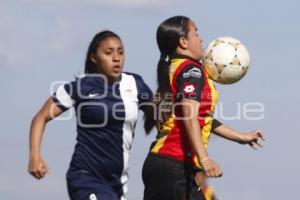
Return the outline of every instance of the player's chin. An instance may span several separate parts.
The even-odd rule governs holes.
[[[199,52],[196,59],[199,61],[203,59],[204,57],[204,52],[202,51],[200,52]]]
[[[199,53],[199,54],[202,60],[203,57],[204,59],[205,49],[202,47],[201,47]]]
[[[114,79],[118,79],[121,75],[122,71],[114,71],[110,73],[110,78]]]

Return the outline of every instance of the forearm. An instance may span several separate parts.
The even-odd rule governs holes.
[[[184,120],[184,124],[185,128],[190,144],[199,160],[201,160],[204,158],[208,157],[208,153],[207,153],[206,149],[203,144],[202,139],[201,131],[198,120],[196,119],[187,119],[189,120]]]
[[[40,155],[41,143],[43,134],[45,129],[46,121],[38,115],[36,115],[33,119],[31,124],[29,142],[29,149],[30,157],[34,156],[38,156]]]
[[[198,119],[198,112],[200,104],[197,102],[193,100],[183,98],[182,103],[182,112],[184,117],[183,122],[185,130],[185,131],[189,140],[190,144],[196,155],[200,161],[204,158],[208,157],[208,154],[203,144],[202,139],[201,130]]]
[[[190,144],[196,155],[199,160],[201,167],[204,169],[206,176],[211,177],[218,177],[222,176],[222,172],[220,168],[217,163],[216,163],[208,157],[208,154],[205,147],[204,146],[202,140],[201,128],[198,120],[198,116],[199,112],[198,112],[200,104],[198,102],[191,100],[187,99],[183,99],[182,102],[183,103],[182,112],[184,117],[183,122],[185,130],[185,131],[190,142]]]
[[[35,116],[32,121],[30,131],[29,144],[30,156],[34,156],[32,155],[39,156],[40,154],[41,144],[42,138],[47,122],[51,120],[55,117],[59,115],[63,112],[60,108],[56,106],[51,97],[48,98],[48,99],[40,110]]]
[[[218,121],[219,120],[214,119],[213,121],[212,128],[212,132],[217,135],[226,139],[237,142],[240,142],[241,140],[242,135],[238,132],[225,125]]]

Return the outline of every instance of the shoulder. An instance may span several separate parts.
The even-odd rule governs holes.
[[[122,75],[122,80],[124,84],[129,85],[130,85],[130,82],[134,82],[134,84],[137,89],[139,93],[145,92],[151,94],[149,93],[153,93],[152,92],[148,85],[144,82],[143,78],[139,74],[128,72],[123,72]]]
[[[173,70],[174,76],[173,76],[176,80],[178,76],[182,76],[184,72],[185,73],[186,73],[191,70],[194,71],[199,71],[197,72],[202,73],[202,67],[201,63],[187,59],[185,59],[180,62],[180,63],[177,67],[175,66],[174,65],[175,69]],[[172,65],[171,64],[171,68],[170,71],[172,69]]]
[[[101,74],[85,74],[75,77],[74,83],[78,86],[83,87],[97,87],[101,86],[106,85],[108,84],[108,80],[106,76]]]
[[[128,76],[132,76],[134,79],[139,80],[143,80],[142,76],[136,73],[128,72],[123,72],[122,75]]]
[[[135,80],[135,81],[137,85],[137,86],[145,84],[145,83],[141,75],[135,73],[129,72],[123,72],[122,75],[123,77],[121,78],[125,77],[129,78],[130,77]]]

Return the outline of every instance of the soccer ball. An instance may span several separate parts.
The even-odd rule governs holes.
[[[204,63],[204,67],[207,73],[211,79],[218,83],[225,84],[231,84],[236,82],[243,78],[247,72],[249,65],[250,59],[249,54],[247,49],[239,40],[229,37],[221,37],[212,41],[208,46],[205,51]]]

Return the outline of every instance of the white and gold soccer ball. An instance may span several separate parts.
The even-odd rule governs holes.
[[[208,46],[205,51],[204,63],[204,67],[210,78],[216,82],[223,84],[231,84],[236,82],[243,78],[247,72],[249,65],[250,59],[248,51],[246,47],[238,40],[234,38],[228,37],[221,37],[212,41]]]

